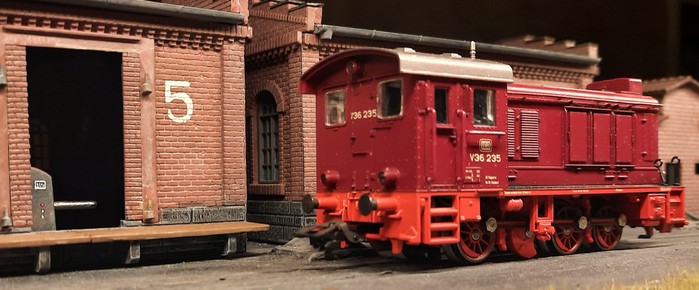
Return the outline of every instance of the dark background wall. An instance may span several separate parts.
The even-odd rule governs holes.
[[[579,43],[592,42],[599,44],[602,59],[600,79],[619,77],[653,78],[681,74],[691,74],[699,78],[699,34],[696,23],[699,18],[699,0],[644,0],[532,1],[510,0],[488,1],[445,0],[431,1],[371,0],[321,0],[325,3],[323,11],[323,23],[327,24],[485,42],[495,42],[502,39],[527,34],[539,36],[552,36],[559,40],[570,39]]]

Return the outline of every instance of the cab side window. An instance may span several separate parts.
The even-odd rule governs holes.
[[[398,117],[402,115],[402,80],[398,79],[399,80],[392,80],[381,82],[378,89],[378,98],[379,118],[387,118]]]
[[[448,108],[448,100],[447,102],[448,88],[436,88],[434,94],[434,106],[436,114],[436,124],[448,124],[448,118],[447,114]]]
[[[493,126],[495,125],[495,90],[474,89],[473,109],[474,115],[474,125]]]
[[[330,126],[338,125],[342,125],[346,123],[345,114],[345,90],[336,90],[325,93],[325,125]]]

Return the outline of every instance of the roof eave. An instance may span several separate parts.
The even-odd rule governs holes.
[[[335,36],[358,39],[365,39],[381,41],[386,41],[399,43],[449,48],[460,50],[470,50],[471,41],[450,39],[425,36],[364,29],[348,27],[328,25],[317,25],[314,30],[314,34],[318,35],[321,39],[330,40]],[[590,66],[600,64],[601,58],[569,54],[557,52],[499,45],[476,42],[476,46],[479,52],[508,55],[559,62]]]
[[[162,3],[139,0],[28,0],[30,1],[54,4],[76,6],[103,9],[115,11],[143,14],[171,17],[206,22],[219,23],[237,25],[244,24],[245,19],[242,14],[192,7]]]

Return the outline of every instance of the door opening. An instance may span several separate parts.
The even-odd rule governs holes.
[[[115,227],[125,218],[122,68],[122,53],[112,52],[32,47],[27,47],[27,72],[31,158],[32,166],[41,169],[52,175],[55,201],[94,201],[96,206],[90,209],[56,209],[56,229],[69,229]]]

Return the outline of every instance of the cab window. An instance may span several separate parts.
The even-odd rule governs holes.
[[[447,100],[448,90],[447,88],[436,88],[434,95],[434,106],[436,114],[436,124],[448,124],[447,110],[448,112],[448,104]]]
[[[493,126],[495,125],[495,90],[475,89],[473,94],[474,98],[473,102],[474,120],[474,125]]]
[[[345,124],[345,90],[336,90],[325,93],[325,125],[331,126],[336,125],[341,125]]]
[[[396,80],[392,80],[381,82],[378,89],[378,104],[379,118],[390,118],[402,116],[402,80],[398,79]]]

